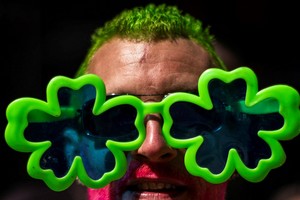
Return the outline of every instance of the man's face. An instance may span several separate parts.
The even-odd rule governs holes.
[[[101,47],[95,54],[86,73],[93,73],[102,78],[106,86],[107,93],[124,94],[130,94],[138,96],[145,102],[157,102],[162,100],[164,94],[181,91],[196,91],[200,74],[211,65],[208,53],[201,47],[189,40],[183,39],[178,39],[174,41],[162,41],[150,43],[144,42],[136,42],[115,38]],[[113,182],[104,188],[96,190],[90,189],[89,194],[90,200],[116,200],[120,199],[131,200],[139,199],[182,200],[196,199],[201,200],[219,200],[223,198],[227,184],[219,185],[209,184],[202,179],[191,175],[187,172],[184,163],[184,150],[174,149],[169,146],[165,141],[162,135],[162,125],[163,121],[160,115],[153,113],[145,117],[146,138],[142,145],[136,150],[127,154],[129,166],[125,175],[122,179]]]

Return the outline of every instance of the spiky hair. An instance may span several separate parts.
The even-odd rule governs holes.
[[[213,46],[214,36],[209,33],[209,27],[204,28],[201,21],[196,19],[188,14],[183,14],[177,7],[163,4],[159,5],[150,4],[144,7],[137,7],[130,10],[125,10],[110,21],[106,22],[103,27],[97,28],[92,36],[91,46],[87,54],[76,75],[77,76],[84,74],[86,70],[91,58],[96,51],[100,47],[106,42],[112,38],[115,37],[137,41],[157,41],[167,39],[186,38],[194,41],[206,49],[211,56],[213,63],[213,67],[225,68],[224,64],[215,51]]]

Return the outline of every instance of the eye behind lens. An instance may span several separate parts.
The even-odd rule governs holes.
[[[82,123],[85,131],[87,135],[92,137],[101,138],[105,141],[109,139],[122,142],[131,141],[138,137],[138,132],[136,128],[134,123],[137,115],[136,109],[132,106],[126,104],[124,105],[120,105],[113,107],[98,115],[94,115],[92,110],[94,104],[94,100],[88,102],[83,106],[82,117]]]
[[[182,139],[187,139],[195,137],[201,135],[209,134],[210,133],[212,134],[221,127],[221,121],[222,117],[220,117],[218,113],[213,110],[207,110],[195,104],[187,102],[177,102],[172,104],[169,111],[173,122],[170,132],[171,136],[175,138]]]

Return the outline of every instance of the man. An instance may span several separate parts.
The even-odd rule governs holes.
[[[225,68],[224,64],[216,54],[213,48],[213,39],[207,28],[203,28],[201,23],[188,15],[183,15],[174,7],[149,5],[144,8],[136,8],[122,13],[103,27],[98,29],[93,36],[93,44],[87,57],[77,74],[79,76],[88,73],[96,74],[104,81],[107,94],[133,94],[145,102],[160,102],[166,94],[181,91],[196,91],[199,77],[203,71],[209,68]],[[190,199],[207,200],[225,200],[227,183],[219,184],[211,184],[198,177],[191,176],[185,168],[183,160],[185,153],[183,149],[173,149],[167,144],[162,135],[162,125],[163,121],[160,115],[154,112],[145,117],[146,138],[142,145],[136,150],[127,154],[129,166],[125,176],[101,189],[88,189],[89,200],[138,199],[178,199],[186,200]]]
[[[233,73],[225,72],[226,67],[213,48],[214,39],[207,28],[203,27],[201,22],[188,15],[184,15],[175,7],[162,5],[158,6],[150,5],[143,8],[136,8],[122,13],[96,31],[92,38],[92,46],[76,75],[79,79],[73,80],[60,76],[52,80],[47,89],[47,103],[31,98],[24,98],[14,102],[7,108],[8,125],[5,133],[5,137],[9,145],[20,152],[32,152],[27,166],[28,172],[34,178],[43,179],[50,188],[59,192],[70,186],[76,177],[87,187],[89,200],[99,200],[176,199],[225,200],[228,182],[236,169],[242,177],[252,181],[261,181],[271,169],[279,166],[285,161],[284,153],[277,139],[289,139],[297,135],[300,129],[299,93],[288,86],[273,87],[256,94],[256,78],[250,69],[240,68]],[[275,128],[277,134],[271,134]],[[212,70],[208,68],[220,68]]]

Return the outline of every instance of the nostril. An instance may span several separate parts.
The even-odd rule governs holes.
[[[145,147],[149,145],[145,144],[136,151],[132,152],[132,156],[137,160],[151,162],[168,162],[175,158],[178,154],[177,149],[170,148],[168,145],[161,146],[161,145],[155,147],[149,148]],[[156,147],[160,146],[159,148]]]
[[[161,154],[161,159],[163,159],[163,160],[172,158],[174,155],[175,154],[170,153],[166,153],[162,155]]]
[[[147,160],[147,156],[146,156],[142,154],[133,152],[133,156],[136,160],[143,161]]]

